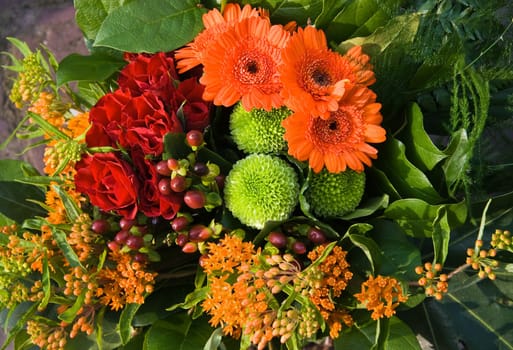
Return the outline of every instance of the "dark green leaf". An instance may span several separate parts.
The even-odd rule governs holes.
[[[77,54],[70,54],[61,61],[56,74],[57,82],[57,86],[60,86],[66,83],[74,81],[104,81],[120,70],[120,68],[127,64],[127,62],[121,59],[109,55],[101,54],[93,54],[89,56],[85,56]]]
[[[213,330],[208,323],[207,318],[199,318],[194,320],[186,313],[177,313],[163,320],[159,320],[152,325],[146,334],[143,346],[143,350],[165,349],[172,343],[174,350],[195,350],[202,349],[210,337]]]
[[[140,308],[141,304],[132,303],[125,306],[121,314],[119,322],[119,329],[120,333],[121,341],[123,345],[127,344],[130,341],[133,328],[132,325],[132,321],[135,315]]]
[[[433,234],[433,226],[439,210],[444,207],[447,210],[448,224],[453,227],[459,226],[465,222],[467,215],[467,209],[465,201],[459,203],[449,204],[431,205],[422,200],[413,198],[408,198],[395,201],[386,209],[384,215],[398,223],[407,234],[414,237],[431,237]]]
[[[354,245],[363,251],[365,255],[369,261],[371,265],[372,271],[373,276],[375,271],[380,269],[382,257],[381,253],[380,248],[373,239],[360,234],[349,234],[347,236]]]
[[[19,160],[7,159],[0,159],[0,181],[14,181],[21,180],[35,176],[39,176],[39,172],[33,166],[28,163]]]
[[[448,253],[449,242],[450,238],[451,228],[449,224],[448,215],[448,210],[445,206],[439,208],[435,219],[433,222],[433,235],[432,235],[434,254],[434,262],[439,263],[443,266]]]
[[[197,33],[203,29],[202,16],[205,10],[198,6],[199,0],[185,0],[181,1],[165,0],[134,0],[129,3],[115,9],[107,15],[96,37],[94,46],[103,46],[129,52],[167,52],[182,46],[193,40]]]
[[[449,190],[454,189],[458,183],[463,177],[467,168],[466,165],[471,155],[471,151],[466,129],[461,129],[453,135],[450,143],[444,152],[450,156],[444,161],[442,166],[445,176],[447,187]]]
[[[388,275],[392,275],[405,280],[414,280],[418,279],[418,275],[414,271],[415,267],[421,265],[421,257],[419,249],[409,241],[407,237],[396,223],[385,220],[372,220],[373,229],[370,233],[370,237],[379,245],[382,255],[380,268],[376,272],[377,274]]]
[[[13,181],[0,181],[0,212],[7,217],[21,224],[26,219],[35,216],[45,216],[46,212],[40,205],[30,201],[44,202],[45,199],[43,191],[35,186],[25,184]]]
[[[206,343],[203,349],[204,350],[215,350],[219,349],[219,347],[222,341],[223,336],[223,332],[222,328],[216,328],[212,333],[210,337]]]
[[[407,121],[407,127],[404,133],[403,141],[405,142],[407,155],[417,167],[423,171],[432,170],[437,164],[448,156],[446,153],[438,149],[433,143],[431,139],[424,129],[423,116],[421,110],[417,104],[411,104],[407,109],[406,115]]]
[[[381,195],[383,196],[369,198],[365,200],[352,212],[341,217],[341,219],[348,220],[352,220],[372,215],[379,210],[387,208],[389,203],[389,196],[386,194]]]
[[[192,151],[190,147],[186,144],[185,135],[184,133],[172,132],[174,133],[167,133],[164,137],[164,149],[163,158],[167,159],[171,158],[180,159],[186,158]]]

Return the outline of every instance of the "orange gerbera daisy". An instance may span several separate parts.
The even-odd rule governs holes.
[[[338,109],[338,102],[344,94],[346,90],[345,86],[348,82],[368,86],[375,81],[374,74],[369,63],[369,57],[362,53],[361,47],[356,46],[351,49],[343,56],[329,49],[324,32],[308,25],[305,29],[299,28],[289,41],[282,54],[283,63],[280,67],[280,72],[283,85],[282,95],[287,106],[295,112],[309,112],[325,119],[329,117],[330,113]]]
[[[204,53],[211,43],[217,39],[219,35],[223,33],[236,23],[246,18],[259,16],[258,10],[253,8],[248,4],[241,9],[238,4],[228,3],[222,15],[216,8],[203,15],[202,19],[205,29],[197,35],[193,42],[190,43],[183,48],[176,51],[175,57],[178,61],[176,65],[179,73],[183,73],[203,63]]]
[[[205,53],[204,66],[204,74],[200,80],[205,87],[203,98],[207,100],[213,100],[215,105],[231,106],[241,99],[242,104],[247,111],[253,108],[261,108],[269,110],[273,107],[279,108],[283,105],[280,93],[282,86],[277,68],[281,62],[281,51],[285,46],[290,36],[280,25],[271,25],[267,18],[251,17],[241,21],[220,36]]]
[[[363,164],[371,166],[371,159],[377,158],[377,150],[366,142],[377,143],[386,141],[385,131],[380,125],[382,118],[380,112],[381,104],[375,102],[376,96],[372,91],[365,87],[352,85],[346,92],[344,99],[337,104],[337,110],[330,112],[327,118],[323,119],[308,112],[300,111],[293,114],[283,121],[282,124],[286,130],[284,136],[288,143],[288,152],[297,159],[301,161],[308,161],[311,168],[318,174],[325,165],[329,172],[334,173],[345,171],[347,167],[359,172],[364,170]]]

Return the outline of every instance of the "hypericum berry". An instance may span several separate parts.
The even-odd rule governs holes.
[[[190,230],[189,231],[189,239],[194,242],[201,242],[206,240],[211,237],[212,233],[213,233],[212,229],[204,225],[200,224],[195,224],[197,225],[192,226]]]
[[[110,224],[107,220],[103,219],[98,219],[94,221],[93,221],[91,225],[91,230],[96,233],[101,234],[103,234],[110,230]]]
[[[310,241],[316,245],[319,245],[324,243],[328,240],[327,239],[323,231],[315,227],[311,227],[307,232],[307,236]]]
[[[126,241],[130,234],[128,230],[121,230],[115,235],[114,240],[117,243],[121,245],[125,244]]]
[[[134,255],[134,259],[136,262],[143,263],[147,262],[148,258],[149,257],[145,254],[139,252]]]
[[[198,249],[197,243],[193,242],[188,242],[182,247],[182,251],[185,253],[193,253],[197,251]]]
[[[136,221],[133,219],[121,218],[123,219],[120,219],[119,225],[122,230],[130,230],[130,228],[134,225]]]
[[[188,235],[181,233],[183,234],[180,234],[176,237],[175,242],[178,246],[183,247],[188,241],[189,243],[189,239]]]
[[[168,165],[168,162],[163,160],[164,161],[160,161],[155,165],[156,171],[157,173],[163,176],[170,176],[172,171],[171,170]]]
[[[209,173],[209,169],[207,165],[204,163],[200,162],[196,162],[193,167],[193,169],[194,173],[198,176],[203,176]]]
[[[219,189],[223,189],[224,188],[226,176],[222,174],[215,176],[215,180]]]
[[[179,192],[183,192],[187,187],[187,182],[185,177],[179,175],[177,176],[176,176],[170,180],[170,187],[172,191],[179,193]]]
[[[190,190],[185,193],[184,197],[184,201],[187,206],[192,209],[196,209],[203,208],[206,202],[206,195],[202,191],[196,190]]]
[[[167,160],[167,165],[170,170],[175,170],[179,169],[180,165],[178,160],[173,158],[171,158]]]
[[[179,216],[181,217],[176,217],[171,223],[171,228],[175,231],[182,231],[186,229],[189,224],[190,223],[188,218],[184,216]]]
[[[202,131],[196,130],[190,130],[186,135],[186,140],[188,144],[192,147],[198,147],[202,145],[204,140]]]
[[[305,243],[304,243],[300,241],[297,241],[293,243],[291,248],[294,253],[300,255],[305,254],[307,250]]]
[[[126,240],[125,245],[129,248],[133,250],[137,250],[143,246],[144,245],[144,241],[142,237],[140,236],[130,235]]]
[[[269,242],[275,246],[277,248],[282,248],[286,247],[287,243],[287,237],[281,232],[274,231],[269,234],[268,238]]]
[[[168,178],[163,178],[159,181],[158,186],[159,192],[163,195],[168,195],[172,193],[172,190],[170,184],[170,179]]]
[[[110,241],[107,243],[107,247],[112,251],[118,251],[120,249],[120,245],[114,241]]]

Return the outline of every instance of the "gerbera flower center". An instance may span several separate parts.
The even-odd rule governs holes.
[[[314,118],[312,125],[312,135],[314,140],[327,144],[338,144],[347,140],[351,133],[353,128],[349,118],[342,112],[335,112],[337,113],[332,113],[328,119],[323,119],[319,117]]]
[[[315,83],[321,86],[327,86],[331,84],[331,78],[328,73],[318,68],[313,71],[311,77]]]
[[[244,52],[237,61],[234,67],[234,74],[236,78],[240,83],[249,85],[262,84],[269,81],[275,71],[272,59],[266,55],[256,50]]]

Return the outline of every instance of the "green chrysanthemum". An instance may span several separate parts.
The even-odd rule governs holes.
[[[272,155],[252,154],[234,164],[226,179],[224,192],[226,205],[235,217],[248,226],[261,229],[268,220],[283,220],[289,217],[298,201],[299,187],[296,174],[292,167],[283,160]]]
[[[239,149],[247,153],[275,153],[279,152],[285,148],[286,142],[283,137],[285,131],[281,124],[282,120],[290,115],[290,110],[285,107],[277,109],[274,108],[270,111],[255,108],[250,111],[245,110],[240,103],[235,108],[230,117],[230,129],[233,137]]]
[[[322,217],[333,217],[342,216],[353,211],[361,201],[365,187],[365,172],[359,173],[349,169],[343,172],[337,173],[329,173],[325,168],[319,173],[312,173],[310,179],[309,186],[305,192],[305,197],[315,215]]]

